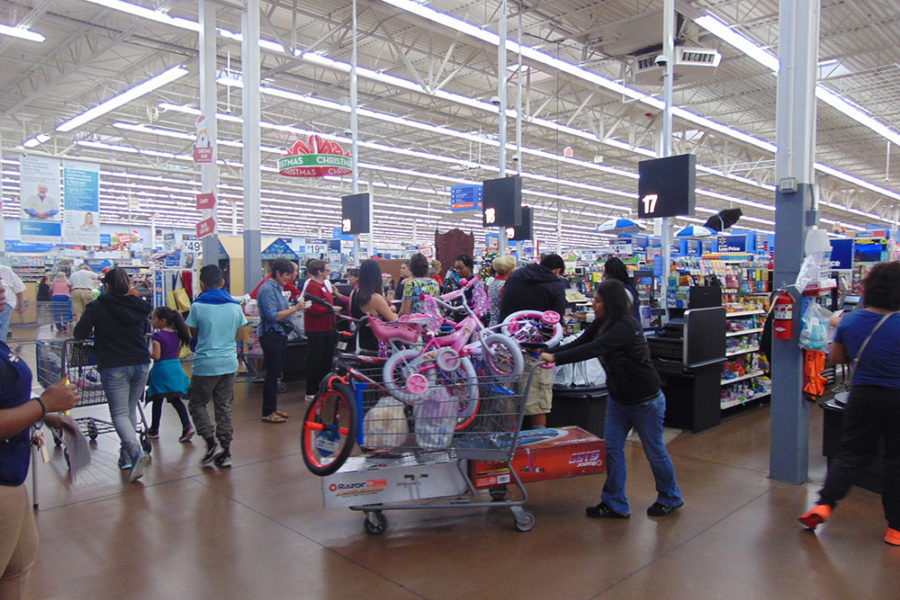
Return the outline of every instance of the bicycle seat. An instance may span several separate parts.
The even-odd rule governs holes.
[[[386,342],[390,340],[397,340],[408,343],[416,343],[419,339],[421,328],[419,324],[411,322],[401,322],[397,321],[388,323],[376,318],[369,318],[369,324],[374,335],[378,339]]]

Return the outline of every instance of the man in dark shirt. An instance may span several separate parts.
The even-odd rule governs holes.
[[[548,254],[543,256],[539,264],[529,264],[512,272],[505,285],[500,305],[499,321],[520,310],[555,311],[561,316],[565,313],[566,304],[565,291],[568,284],[561,278],[566,268],[563,259],[557,254]],[[546,415],[550,412],[552,404],[552,370],[548,369],[538,368],[532,378],[531,386],[526,403],[525,412],[530,418],[532,427],[537,428],[546,426]]]

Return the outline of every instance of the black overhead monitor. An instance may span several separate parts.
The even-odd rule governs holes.
[[[639,162],[639,187],[638,214],[639,218],[647,218],[670,217],[682,215],[693,215],[695,207],[696,167],[696,157],[690,154],[648,160]]]
[[[517,226],[522,224],[522,179],[518,177],[507,177],[483,181],[483,227],[498,227]]]
[[[370,233],[369,204],[369,193],[360,193],[342,197],[342,214],[341,229],[342,233],[349,234]]]
[[[524,240],[529,240],[533,239],[533,210],[529,207],[522,207],[522,220],[521,225],[513,226],[507,229],[508,235],[508,239],[517,241]]]

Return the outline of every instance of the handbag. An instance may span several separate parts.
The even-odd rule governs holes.
[[[867,345],[877,331],[892,315],[897,314],[895,311],[884,315],[865,339],[859,350],[851,363],[849,373],[845,378],[842,384],[835,387],[834,399],[837,404],[846,405],[852,384],[853,377],[859,361]]]

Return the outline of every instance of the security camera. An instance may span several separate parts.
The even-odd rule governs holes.
[[[665,55],[659,55],[655,57],[654,61],[656,65],[662,67],[666,65],[668,61]]]
[[[353,133],[351,129],[345,129],[343,132],[344,135],[348,137],[352,137],[353,135]]]
[[[493,96],[490,100],[491,103],[497,106],[499,106],[501,102],[499,96]]]

